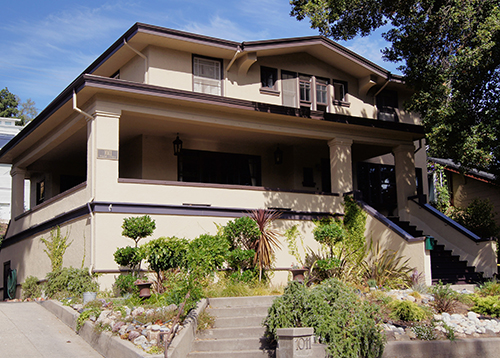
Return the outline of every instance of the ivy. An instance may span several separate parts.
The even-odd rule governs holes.
[[[63,236],[61,235],[61,231],[59,225],[50,231],[50,239],[41,238],[40,241],[45,244],[46,248],[44,251],[48,256],[51,262],[52,272],[58,271],[62,268],[63,260],[63,256],[66,250],[71,244],[73,242],[68,242],[69,233]]]

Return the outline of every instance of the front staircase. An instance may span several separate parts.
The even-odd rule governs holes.
[[[453,255],[451,250],[446,250],[444,245],[437,243],[430,252],[431,260],[432,282],[434,285],[440,281],[445,284],[466,284],[479,283],[483,282],[483,273],[475,271],[475,267],[471,266],[468,266],[467,261],[462,261],[458,255]],[[391,221],[409,234],[414,237],[420,237],[425,236],[424,232],[420,230],[416,227],[405,221],[401,221],[396,217],[388,217]]]
[[[208,303],[207,312],[215,317],[215,323],[213,328],[198,332],[192,351],[188,356],[190,358],[222,358],[227,357],[250,358],[267,358],[275,356],[275,346],[271,345],[264,336],[265,328],[261,325],[265,318],[275,296],[257,296],[251,297],[210,298]]]

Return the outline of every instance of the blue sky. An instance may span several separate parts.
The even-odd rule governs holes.
[[[310,28],[309,21],[299,21],[289,16],[290,6],[287,0],[250,0],[218,1],[196,0],[167,1],[157,0],[112,1],[93,1],[53,0],[49,1],[29,0],[3,2],[0,43],[0,89],[7,88],[23,100],[30,98],[34,100],[39,111],[46,107],[56,96],[108,47],[136,22],[140,22],[237,41],[245,41],[317,35],[317,31]],[[372,36],[339,43],[396,74],[396,65],[382,60],[380,50],[388,44],[381,38],[380,31]]]

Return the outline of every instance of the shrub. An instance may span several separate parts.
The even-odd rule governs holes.
[[[343,205],[344,207],[344,216],[343,223],[345,228],[348,233],[348,239],[344,243],[351,252],[356,252],[361,255],[366,244],[365,235],[366,217],[366,213],[359,205],[352,196],[345,196]]]
[[[187,253],[187,260],[191,271],[203,276],[204,275],[213,274],[217,269],[222,267],[226,260],[228,254],[229,244],[222,236],[217,235],[215,236],[207,234],[203,234],[193,240],[189,244],[189,249]]]
[[[237,248],[247,250],[253,247],[254,242],[258,240],[260,233],[256,223],[251,218],[247,216],[243,216],[227,223],[222,229],[222,234],[225,239],[229,242],[231,251]]]
[[[444,286],[440,280],[436,285],[431,288],[431,292],[434,296],[434,300],[431,305],[435,308],[438,313],[446,312],[448,313],[453,312],[454,308],[457,303],[457,293],[452,289],[450,284],[445,285]]]
[[[500,282],[496,281],[497,280],[492,280],[481,284],[477,290],[477,294],[481,296],[492,296],[496,295],[496,296],[500,295]]]
[[[128,246],[126,247],[117,249],[114,254],[114,260],[118,265],[131,268],[132,269],[138,265],[144,257],[143,249],[142,251],[141,248]]]
[[[84,292],[92,291],[94,292],[99,290],[99,285],[94,280],[87,269],[81,269],[71,267],[67,268],[63,268],[54,272],[47,273],[46,293],[48,297],[62,298],[64,295],[75,296],[82,296]]]
[[[380,357],[384,348],[384,337],[375,319],[375,308],[369,303],[360,299],[356,293],[345,284],[335,279],[327,279],[320,285],[310,288],[296,282],[290,282],[283,295],[275,299],[264,322],[267,335],[275,339],[277,328],[294,327],[313,327],[320,342],[327,344],[328,353],[335,357]]]
[[[414,321],[418,322],[423,320],[427,318],[429,314],[426,310],[417,304],[413,302],[409,301],[397,300],[393,300],[389,305],[392,311],[391,315],[393,319],[405,321]]]
[[[39,285],[38,284],[38,278],[34,276],[28,276],[22,284],[22,295],[23,299],[32,298],[37,298],[41,296],[41,289]]]
[[[68,242],[69,233],[63,236],[61,234],[60,228],[61,227],[57,226],[50,231],[50,239],[46,239],[42,237],[40,240],[47,248],[43,250],[48,256],[51,262],[52,272],[57,271],[62,268],[63,260],[63,256],[66,250],[71,244],[73,242]]]
[[[494,207],[489,199],[485,199],[475,198],[467,207],[465,210],[460,210],[455,212],[452,218],[457,222],[473,232],[477,235],[483,238],[489,238],[498,235],[500,229],[496,222],[495,217],[498,214],[494,211]]]
[[[475,304],[471,309],[473,311],[480,314],[489,315],[493,317],[500,317],[500,296],[489,296],[485,297],[473,296],[472,298]]]
[[[138,288],[135,284],[136,279],[137,281],[137,276],[136,276],[132,274],[126,274],[124,275],[120,275],[116,277],[115,282],[113,286],[113,290],[116,296],[121,296],[127,294],[127,293],[134,294],[139,292]]]
[[[436,340],[437,338],[435,331],[435,325],[433,321],[429,322],[431,323],[417,323],[413,325],[412,325],[411,329],[419,340]],[[447,333],[448,337],[449,333]]]
[[[228,266],[233,269],[239,271],[250,269],[252,268],[252,262],[255,255],[255,250],[244,250],[239,248],[235,248],[234,250],[228,252],[227,258]]]
[[[315,223],[316,227],[313,229],[313,233],[315,240],[321,244],[331,248],[337,243],[343,240],[347,235],[346,231],[341,221],[330,219],[326,220],[322,220]]]
[[[122,235],[129,238],[133,239],[137,248],[139,240],[143,238],[152,235],[152,234],[156,228],[155,220],[151,219],[151,217],[147,215],[137,217],[133,217],[125,218],[122,225]]]

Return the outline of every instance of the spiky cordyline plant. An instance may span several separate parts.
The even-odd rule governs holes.
[[[280,248],[280,244],[278,238],[279,233],[271,229],[272,222],[280,217],[281,213],[273,210],[257,209],[251,212],[250,216],[256,223],[260,232],[259,238],[254,242],[252,247],[255,251],[254,262],[259,268],[259,281],[261,281],[263,268],[270,268],[272,263],[275,249]]]

